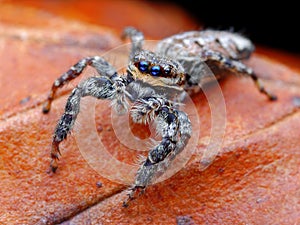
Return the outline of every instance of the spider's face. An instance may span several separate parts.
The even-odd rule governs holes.
[[[132,75],[134,80],[140,80],[153,86],[159,87],[167,87],[182,90],[185,82],[185,73],[183,68],[177,61],[156,55],[155,53],[148,51],[142,51],[138,52],[130,63],[128,67],[128,72]]]

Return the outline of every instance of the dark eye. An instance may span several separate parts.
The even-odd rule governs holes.
[[[164,67],[164,73],[165,75],[169,75],[171,72],[171,68],[170,67],[166,67],[165,69]]]
[[[146,61],[140,61],[138,65],[138,69],[142,72],[147,72],[148,71],[149,63]]]
[[[151,66],[150,73],[151,75],[156,76],[160,75],[161,71],[161,70],[160,66],[153,66],[152,68]]]

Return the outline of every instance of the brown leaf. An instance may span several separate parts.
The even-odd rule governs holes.
[[[62,111],[69,92],[80,79],[67,86],[53,103],[52,111],[46,115],[42,114],[41,104],[45,99],[53,81],[79,59],[88,55],[100,55],[122,43],[118,37],[123,25],[133,25],[138,27],[151,37],[162,37],[182,30],[197,29],[195,22],[180,9],[166,5],[156,5],[143,2],[119,1],[117,7],[111,3],[100,2],[101,7],[92,2],[84,3],[74,0],[71,8],[66,2],[44,5],[39,2],[31,3],[34,7],[46,9],[50,12],[64,15],[66,18],[60,18],[43,10],[25,7],[26,3],[20,6],[1,3],[0,12],[0,56],[1,60],[0,75],[0,156],[1,196],[0,224],[55,224],[63,222],[67,224],[174,224],[180,220],[193,224],[293,224],[299,223],[300,151],[300,116],[298,100],[300,96],[300,77],[297,72],[273,59],[274,53],[268,50],[260,51],[252,57],[249,63],[259,75],[267,88],[278,95],[278,101],[271,102],[258,92],[250,78],[242,77],[228,77],[220,82],[226,105],[226,131],[220,151],[210,166],[203,171],[201,161],[210,136],[210,110],[204,95],[200,93],[192,97],[201,120],[200,127],[201,131],[195,152],[188,164],[172,177],[147,188],[146,193],[136,200],[127,208],[122,208],[122,202],[126,197],[126,185],[112,181],[102,174],[96,172],[85,159],[76,143],[76,137],[72,134],[61,146],[62,154],[56,174],[48,174],[52,132]],[[129,149],[119,142],[113,128],[109,103],[104,102],[97,106],[96,121],[99,135],[104,145],[115,158],[128,164],[135,161],[135,151]],[[106,25],[103,27],[66,19],[77,16],[84,21]],[[107,164],[107,169],[115,174],[123,173]],[[126,10],[125,17],[116,17]],[[283,52],[278,58],[285,59]],[[213,85],[209,91],[215,91]],[[134,133],[143,133],[140,129]]]

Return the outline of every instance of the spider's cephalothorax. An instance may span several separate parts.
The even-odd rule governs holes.
[[[79,84],[72,92],[67,101],[64,112],[55,129],[52,143],[51,158],[51,168],[54,173],[58,167],[57,162],[59,154],[59,144],[65,139],[72,128],[79,112],[81,97],[92,96],[99,99],[108,99],[113,101],[113,105],[117,112],[122,113],[128,110],[128,101],[133,102],[129,113],[135,123],[148,123],[156,121],[157,130],[162,138],[161,142],[149,151],[147,158],[142,163],[137,173],[135,181],[130,191],[128,200],[124,203],[124,207],[140,190],[142,191],[151,183],[167,168],[170,163],[186,146],[191,135],[192,130],[190,121],[186,113],[179,110],[175,103],[182,98],[183,91],[194,92],[210,80],[203,68],[204,61],[215,73],[217,78],[221,78],[230,71],[236,74],[243,74],[252,78],[259,90],[271,100],[276,100],[275,96],[266,91],[251,68],[247,67],[241,60],[248,58],[254,49],[252,43],[247,39],[237,34],[224,31],[216,31],[210,30],[186,32],[169,37],[159,42],[155,52],[148,51],[142,49],[144,38],[142,33],[135,28],[129,27],[124,30],[124,37],[130,37],[132,44],[126,76],[118,74],[114,67],[101,57],[97,56],[83,58],[54,82],[47,100],[43,108],[44,114],[49,111],[57,89],[81,74],[85,67],[89,65],[95,68],[99,74],[99,76],[89,78]]]

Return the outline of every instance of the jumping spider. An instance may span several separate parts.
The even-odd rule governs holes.
[[[143,49],[144,36],[140,31],[132,27],[128,27],[124,30],[123,37],[131,39],[132,45],[126,75],[119,75],[114,67],[102,58],[97,56],[83,58],[54,82],[48,98],[43,107],[43,112],[48,114],[57,89],[79,76],[88,65],[94,67],[100,75],[88,78],[74,88],[66,103],[65,110],[55,129],[52,144],[50,169],[55,172],[58,166],[57,162],[60,153],[59,144],[65,139],[72,128],[79,112],[81,97],[92,96],[98,99],[107,99],[112,100],[117,112],[126,111],[129,107],[127,100],[132,102],[130,113],[133,121],[137,123],[148,123],[156,121],[157,130],[161,135],[162,139],[160,143],[149,151],[148,156],[142,163],[137,173],[134,183],[129,192],[127,201],[122,204],[125,206],[149,185],[161,172],[163,167],[167,167],[170,163],[184,148],[188,142],[192,131],[192,127],[187,114],[177,108],[175,99],[179,100],[178,96],[186,91],[190,93],[199,90],[199,86],[209,82],[202,65],[204,61],[216,74],[217,79],[223,77],[230,72],[237,74],[241,74],[251,77],[259,91],[264,94],[272,101],[277,98],[265,89],[252,69],[245,65],[241,60],[249,58],[254,49],[252,42],[241,35],[225,31],[206,30],[186,32],[169,37],[159,42],[155,53]]]

